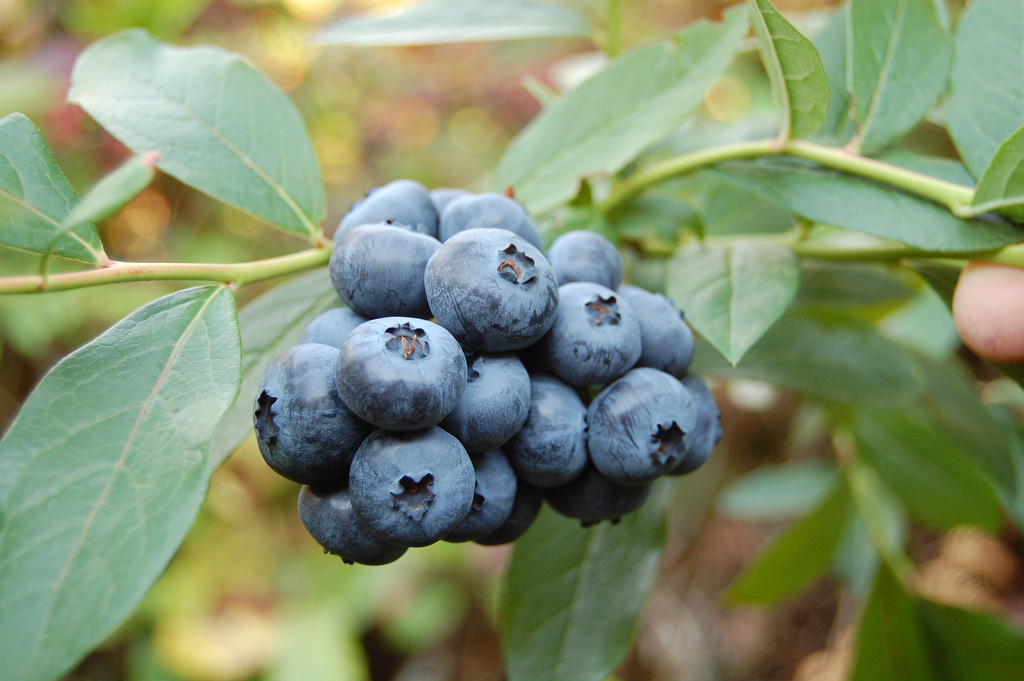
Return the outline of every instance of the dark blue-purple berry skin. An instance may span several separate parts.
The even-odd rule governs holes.
[[[507,544],[515,541],[527,531],[538,515],[543,504],[545,490],[518,479],[515,498],[511,511],[507,520],[493,532],[485,536],[474,540],[478,544],[488,546]]]
[[[374,536],[386,542],[413,547],[427,546],[444,538],[469,514],[473,503],[476,478],[472,461],[456,438],[436,426],[425,430],[403,433],[380,430],[371,434],[357,451],[352,463],[349,486],[353,509]]]
[[[623,275],[623,263],[617,248],[605,236],[584,229],[565,233],[556,238],[547,251],[546,255],[554,270],[559,285],[580,281],[598,283],[610,289],[617,289],[621,283]]]
[[[473,503],[469,513],[444,539],[450,542],[462,542],[474,540],[485,536],[497,530],[508,518],[511,513],[516,495],[517,478],[505,455],[499,449],[470,455],[473,462],[476,478]]]
[[[580,474],[587,462],[586,406],[573,388],[552,376],[536,375],[531,377],[531,392],[529,412],[523,427],[506,443],[504,450],[517,474],[523,480],[541,487],[550,487],[563,484]]]
[[[438,240],[430,236],[410,231],[406,228],[384,224],[355,226],[336,244],[329,261],[332,283],[342,300],[355,311],[368,318],[395,316],[429,317],[430,313],[423,282],[425,265],[441,245]]]
[[[428,302],[434,317],[466,347],[483,352],[503,352],[524,348],[534,343],[550,328],[558,308],[558,289],[553,271],[541,251],[522,237],[506,230],[474,229],[461,232],[444,242],[427,264],[424,279]]]
[[[518,234],[538,249],[542,249],[542,242],[536,224],[526,211],[524,207],[515,200],[499,194],[489,193],[482,193],[455,199],[449,203],[441,214],[439,225],[439,238],[443,243],[461,231],[480,228],[501,229]]]
[[[587,412],[588,444],[591,461],[605,477],[621,485],[636,485],[649,482],[673,469],[684,460],[685,435],[694,429],[697,419],[697,407],[690,393],[678,380],[665,372],[648,368],[635,368],[608,385],[594,397]]]
[[[581,520],[581,525],[586,527],[608,519],[613,525],[618,522],[622,516],[638,509],[649,495],[653,482],[642,485],[624,486],[609,480],[593,467],[589,465],[582,474],[572,481],[564,485],[546,490],[546,500],[553,510],[564,516]]]
[[[559,306],[550,330],[541,340],[538,349],[550,371],[568,384],[580,387],[607,383],[622,375],[635,365],[641,353],[641,336],[639,324],[632,307],[613,290],[592,282],[574,282],[559,287]]]
[[[353,510],[347,485],[331,487],[311,487],[305,484],[300,491],[298,499],[298,511],[301,522],[312,537],[323,547],[325,552],[339,556],[347,564],[382,565],[395,561],[407,551],[406,547],[385,542],[372,535],[367,527],[356,515]]]
[[[681,462],[668,473],[674,476],[684,475],[692,472],[704,464],[709,458],[715,446],[724,435],[720,423],[720,413],[712,394],[703,380],[696,375],[689,375],[681,379],[682,384],[688,389],[693,397],[697,412],[696,425],[684,438],[684,456]]]
[[[327,345],[301,344],[278,356],[264,372],[254,406],[254,424],[258,447],[269,466],[283,477],[304,484],[326,484],[345,479],[353,454],[372,429],[370,425],[359,418],[348,408],[338,393],[335,380],[335,366],[338,350]]]
[[[438,237],[438,215],[427,189],[421,184],[412,180],[401,179],[370,190],[366,197],[353,204],[342,220],[333,237],[336,243],[350,230],[361,225],[389,222],[409,226],[413,231]]]
[[[498,448],[507,442],[522,426],[526,419],[530,402],[530,377],[520,360],[513,353],[487,354],[472,352],[467,357],[467,384],[464,393],[454,408],[439,425],[459,439],[470,453],[482,452]]]
[[[618,290],[619,295],[630,303],[636,313],[640,325],[642,346],[641,355],[636,366],[655,368],[679,378],[684,376],[693,357],[695,344],[693,333],[683,316],[666,296],[649,292],[641,288],[629,285],[621,285]]]
[[[458,343],[447,330],[432,322],[408,317],[388,317],[369,321],[353,330],[337,354],[336,377],[339,396],[352,411],[366,421],[380,428],[401,431],[417,430],[437,424],[454,408],[465,389],[467,378],[467,367],[464,353]]]
[[[319,315],[308,324],[301,339],[300,343],[317,343],[340,348],[351,331],[364,322],[369,321],[365,317],[348,308],[333,308]]]
[[[473,193],[467,190],[458,188],[436,188],[428,192],[439,217],[443,213],[444,209],[454,200],[466,197],[473,196]]]

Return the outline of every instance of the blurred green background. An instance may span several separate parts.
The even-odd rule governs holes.
[[[74,58],[91,41],[128,26],[141,26],[173,44],[215,44],[245,55],[291,97],[304,116],[328,189],[328,236],[349,205],[369,188],[404,176],[430,186],[483,190],[506,142],[541,108],[523,81],[565,90],[602,60],[588,41],[544,40],[405,48],[314,48],[308,41],[329,22],[354,13],[398,7],[388,0],[78,0],[46,2],[0,0],[0,116],[21,111],[40,128],[74,187],[81,193],[130,154],[76,107],[63,103]],[[503,674],[495,620],[508,548],[442,544],[410,552],[397,563],[382,567],[347,566],[322,553],[298,522],[295,505],[298,487],[268,470],[251,439],[214,475],[207,503],[181,551],[134,615],[67,678],[142,681],[501,679]],[[770,462],[831,457],[822,414],[763,384],[739,380],[715,385],[727,435],[709,466],[676,484],[673,533],[633,651],[617,673],[619,679],[840,679],[850,642],[843,632],[855,614],[835,583],[824,581],[772,610],[722,607],[718,595],[785,518],[756,522],[713,511],[712,497],[726,479]],[[239,262],[301,250],[303,243],[161,175],[147,190],[99,227],[108,255],[117,260]],[[0,299],[0,430],[5,429],[28,393],[53,363],[135,308],[176,287],[154,283]],[[756,127],[771,99],[756,54],[748,52],[708,93],[699,118]],[[624,47],[665,38],[696,17],[717,17],[726,1],[641,0],[621,3]],[[34,273],[38,260],[0,248],[0,273]],[[658,269],[636,253],[626,253],[635,281],[658,286]],[[961,555],[990,557],[1001,548],[974,536],[962,540]],[[604,2],[578,0],[564,2],[601,26]],[[810,25],[830,1],[776,2],[784,10],[806,10]],[[954,575],[946,599],[980,597],[976,589],[957,587]],[[240,290],[239,306],[275,282]],[[939,536],[923,536],[918,543],[941,556]]]

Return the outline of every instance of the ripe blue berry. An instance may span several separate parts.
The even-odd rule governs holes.
[[[531,392],[529,412],[523,427],[509,440],[504,449],[513,467],[521,479],[538,486],[549,487],[564,484],[578,475],[587,463],[586,432],[586,407],[574,389],[554,377],[538,375],[531,377]]]
[[[324,551],[338,556],[347,564],[383,565],[395,561],[407,551],[407,547],[387,543],[375,537],[353,511],[347,484],[336,487],[311,487],[305,484],[300,490],[298,501],[298,511],[301,522],[313,538],[324,547]]]
[[[338,353],[337,349],[321,344],[301,344],[277,357],[267,369],[261,381],[254,407],[254,425],[259,449],[269,466],[279,474],[291,480],[306,484],[325,484],[345,479],[353,454],[372,429],[346,406],[337,391],[334,368]]]
[[[641,353],[641,341],[640,328],[632,307],[609,288],[590,282],[574,282],[559,287],[559,306],[550,330],[541,340],[538,349],[551,372],[567,383],[580,387],[606,383],[620,376],[633,367]]]
[[[439,425],[459,439],[470,453],[482,452],[498,448],[506,442],[521,428],[527,416],[530,402],[530,376],[514,353],[484,354],[472,352],[467,357],[467,384],[464,393],[454,408]]]
[[[389,222],[409,226],[413,231],[437,237],[438,233],[438,215],[424,185],[404,178],[370,190],[366,197],[356,202],[342,220],[334,235],[336,243],[350,230],[361,225]]]
[[[690,375],[683,378],[681,382],[690,392],[693,397],[697,412],[696,425],[684,438],[684,456],[681,462],[669,472],[669,475],[678,476],[693,472],[707,461],[716,445],[723,435],[720,423],[720,414],[712,394],[702,379],[697,376]]]
[[[506,521],[494,531],[483,537],[473,540],[478,544],[489,546],[511,543],[524,534],[536,518],[540,511],[544,500],[544,490],[519,479],[517,484],[515,497],[511,511]]]
[[[405,546],[426,546],[444,538],[467,516],[472,507],[476,480],[472,461],[456,438],[436,426],[428,429],[405,433],[380,430],[373,433],[365,440],[353,459],[350,476],[350,492],[354,511],[375,536],[384,541]]]
[[[580,281],[598,283],[610,289],[617,289],[621,283],[623,275],[623,264],[617,248],[605,237],[592,231],[578,230],[565,233],[554,240],[546,254],[555,272],[559,285]]]
[[[334,287],[343,301],[358,313],[369,318],[392,316],[430,317],[423,280],[426,263],[441,245],[437,239],[402,227],[383,224],[357,226],[349,231],[337,243],[330,258],[330,274]]]
[[[368,319],[348,308],[341,307],[328,310],[315,318],[308,324],[301,339],[300,343],[317,343],[340,348],[350,332]]]
[[[523,348],[536,342],[550,327],[558,307],[558,290],[553,271],[541,252],[522,237],[504,230],[490,229],[474,229],[460,232],[442,244],[427,264],[424,279],[429,306],[439,323],[447,329],[466,347],[484,352],[502,352]]]
[[[368,422],[380,428],[403,431],[416,430],[437,424],[454,408],[466,387],[467,373],[465,356],[457,341],[442,327],[426,320],[404,317],[387,317],[369,321],[353,330],[338,353],[336,377],[339,394],[352,411]]]
[[[483,537],[497,530],[508,518],[512,510],[516,494],[517,480],[514,471],[505,456],[499,449],[470,455],[475,471],[476,481],[472,507],[468,514],[444,539],[450,542],[461,542],[473,540]]]
[[[472,196],[473,192],[458,188],[438,188],[429,191],[430,197],[439,217],[443,213],[444,209],[453,201],[460,198]]]
[[[639,508],[649,495],[653,483],[630,486],[623,486],[609,480],[593,467],[589,465],[580,476],[567,484],[546,490],[546,498],[550,506],[557,512],[568,517],[579,519],[584,527],[608,520],[615,525],[622,516]]]
[[[637,365],[661,370],[679,378],[684,375],[692,359],[695,346],[693,332],[685,321],[682,313],[676,310],[670,299],[660,294],[655,294],[631,285],[621,285],[618,291],[619,295],[630,303],[636,313],[640,325],[642,349]]]
[[[520,235],[536,248],[541,249],[542,244],[536,224],[523,207],[513,199],[499,194],[483,193],[458,198],[450,202],[441,214],[439,225],[439,238],[443,243],[461,231],[481,228],[506,230]]]

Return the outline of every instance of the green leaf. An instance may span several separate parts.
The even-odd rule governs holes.
[[[0,445],[0,630],[0,648],[6,681],[55,679],[67,671],[129,614],[166,566],[186,534],[205,496],[210,471],[209,442],[219,418],[236,397],[240,380],[240,350],[233,298],[225,287],[201,287],[174,293],[146,305],[58,363],[32,392]]]
[[[802,164],[773,161],[730,165],[725,169],[710,171],[724,180],[744,186],[810,220],[897,241],[922,249],[952,254],[968,253],[999,248],[1020,241],[1024,233],[1007,223],[977,220],[961,220],[936,204],[875,183],[850,177],[834,171],[815,169]]]
[[[835,467],[818,461],[809,460],[764,465],[726,485],[718,494],[715,500],[715,507],[719,514],[733,518],[759,521],[778,520],[805,514],[817,506],[834,487],[837,476]]]
[[[914,361],[905,350],[881,336],[872,326],[854,319],[840,319],[828,323],[805,314],[786,314],[750,349],[738,366],[731,366],[717,353],[704,351],[696,354],[690,370],[701,375],[751,378],[768,382],[819,399],[844,403],[887,404],[907,403],[919,394],[921,386]]]
[[[799,277],[799,268],[795,255],[784,247],[768,244],[739,243],[733,246],[707,248],[701,247],[680,249],[671,259],[666,284],[668,295],[685,314],[690,325],[721,352],[731,364],[736,364],[748,350],[783,313],[796,291]]]
[[[951,308],[954,289],[958,280],[961,268],[950,264],[940,262],[920,260],[909,262],[909,266],[940,296],[947,307]]]
[[[77,201],[77,196],[58,166],[49,148],[36,127],[23,115],[15,113],[0,119],[0,244],[40,254],[46,253],[54,239],[58,239],[53,251],[58,256],[93,264],[100,264],[107,261],[96,229],[90,224],[80,225],[62,236],[61,225]]]
[[[584,530],[576,520],[564,518],[545,507],[529,531],[516,542],[507,575],[501,617],[501,629],[509,681],[600,681],[614,670],[631,647],[640,611],[653,584],[666,535],[665,505],[668,487],[662,484],[639,510],[623,517],[617,525],[603,523]]]
[[[852,101],[852,115],[860,123],[859,146],[866,154],[877,150],[896,140],[917,125],[944,91],[953,56],[952,41],[941,23],[932,0],[851,0],[848,30],[848,83]]]
[[[333,289],[326,267],[280,284],[243,307],[239,312],[238,317],[243,351],[242,364],[243,379],[238,400],[226,411],[213,437],[211,460],[214,466],[218,465],[253,432],[253,406],[264,372],[275,358],[298,343],[306,327],[313,318],[340,303],[337,292]]]
[[[750,0],[750,19],[771,84],[773,93],[783,112],[783,122],[779,135],[780,139],[804,138],[814,134],[826,121],[829,103],[829,84],[820,58],[813,44],[796,30],[775,8],[768,0]]]
[[[677,44],[654,44],[629,52],[540,113],[510,144],[499,164],[492,184],[499,191],[513,185],[516,196],[534,213],[544,213],[575,197],[581,179],[592,174],[617,172],[648,146],[664,137],[688,117],[701,102],[708,85],[728,66],[747,28],[746,13],[735,8],[726,12],[724,24],[711,24],[700,20],[676,37]]]
[[[847,54],[847,11],[841,8],[834,11],[821,31],[814,40],[813,44],[818,54],[828,81],[829,91],[829,99],[825,122],[820,130],[820,134],[832,137],[844,142],[849,140],[855,133],[855,122],[849,117],[850,98],[846,88]]]
[[[730,586],[726,594],[727,600],[734,603],[742,602],[767,605],[798,592],[828,568],[839,545],[850,509],[849,491],[843,479],[838,479],[825,500],[816,510],[792,524],[754,557]]]
[[[184,183],[285,230],[315,242],[326,209],[324,187],[313,150],[300,115],[289,99],[243,58],[210,46],[179,48],[160,43],[141,30],[126,30],[93,44],[80,55],[74,69],[68,100],[81,106],[106,129],[136,153],[160,152],[158,167]]]
[[[907,532],[907,521],[900,501],[885,483],[877,471],[866,464],[854,458],[845,465],[843,470],[851,493],[856,514],[862,523],[874,553],[883,557],[897,574],[908,574],[913,567],[903,550]]]
[[[827,309],[840,306],[859,307],[891,307],[909,299],[914,295],[914,289],[889,268],[880,265],[857,263],[842,263],[805,260],[800,262],[800,281],[798,290],[794,298],[793,305],[808,308]]]
[[[950,78],[950,89],[946,99],[946,122],[954,142],[967,167],[975,177],[981,177],[1003,142],[1024,125],[1024,7],[1020,3],[1001,0],[973,0],[960,15],[955,41],[956,55]]]
[[[670,254],[674,252],[682,229],[693,228],[698,221],[697,217],[687,204],[674,197],[651,191],[639,195],[619,206],[608,217],[614,230],[622,239],[635,242],[647,253]]]
[[[972,213],[976,214],[994,211],[1020,219],[1024,219],[1024,126],[1001,144],[979,181],[972,203]]]
[[[944,681],[1018,681],[1024,666],[1024,633],[989,614],[940,605],[930,601],[914,598],[912,604],[925,636],[926,645],[938,671],[938,678]]]
[[[792,213],[774,202],[768,201],[747,189],[724,181],[702,171],[676,182],[680,185],[675,194],[689,205],[699,216],[703,226],[703,235],[767,233],[788,231],[794,227],[795,219]],[[651,192],[645,192],[640,198]]]
[[[914,518],[933,527],[948,528],[963,524],[975,525],[993,531],[999,528],[1001,521],[1001,506],[992,485],[981,475],[955,443],[935,432],[926,423],[910,414],[896,411],[876,412],[860,411],[853,422],[853,429],[860,457],[878,471],[887,484],[900,498]]]
[[[524,0],[490,0],[483,2],[472,0],[428,0],[391,15],[359,15],[328,25],[322,33],[313,39],[314,44],[364,46],[397,46],[560,37],[590,38],[590,29],[585,18],[563,7]]]
[[[899,580],[886,563],[880,561],[872,589],[864,608],[856,637],[850,681],[934,681],[937,677],[926,646],[923,633],[917,621],[914,605]]]

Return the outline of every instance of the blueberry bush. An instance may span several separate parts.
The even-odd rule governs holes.
[[[482,191],[445,193],[450,234],[425,236],[401,177],[392,198],[355,205],[334,230],[315,147],[294,102],[245,58],[217,47],[171,45],[138,28],[113,33],[89,45],[76,60],[67,97],[133,153],[79,198],[34,122],[17,112],[0,119],[0,245],[32,256],[36,274],[0,275],[0,294],[11,296],[145,282],[190,282],[134,311],[61,360],[39,381],[0,441],[0,664],[9,681],[60,679],[129,617],[174,556],[202,507],[213,472],[255,431],[268,464],[307,487],[294,492],[303,523],[320,543],[369,564],[405,560],[406,549],[370,536],[339,537],[335,517],[362,523],[378,512],[365,487],[324,493],[339,464],[303,438],[324,419],[321,396],[335,387],[353,412],[345,437],[378,452],[415,440],[413,461],[459,459],[458,503],[439,534],[469,517],[474,485],[505,505],[502,516],[484,530],[457,530],[488,545],[515,538],[498,617],[507,678],[597,681],[612,674],[630,650],[667,541],[686,474],[704,462],[715,438],[713,398],[704,383],[770,385],[796,398],[826,434],[826,460],[763,465],[727,483],[713,504],[722,516],[791,521],[745,566],[725,593],[730,604],[771,605],[792,597],[830,573],[849,599],[853,634],[845,669],[850,679],[1016,679],[1024,667],[1024,634],[1005,612],[950,603],[924,579],[920,535],[969,526],[1017,547],[1024,518],[1024,453],[1019,366],[986,364],[960,347],[949,310],[960,271],[970,260],[1024,267],[1024,8],[1009,0],[974,0],[965,6],[933,0],[849,0],[807,22],[787,19],[769,0],[738,2],[655,43],[622,49],[618,2],[608,1],[597,23],[560,4],[523,0],[426,0],[393,15],[351,17],[325,25],[315,40],[323,51],[481,41],[570,39],[604,50],[605,60],[574,88],[527,83],[542,109],[508,144]],[[162,174],[306,243],[306,249],[239,264],[114,261],[108,256],[96,225],[120,210]],[[492,406],[483,387],[466,388],[478,353],[521,351],[523,328],[541,316],[534,301],[493,301],[476,289],[547,259],[556,267],[545,274],[563,304],[534,329],[526,368],[539,361],[559,377],[532,375],[533,401],[561,400],[543,424],[522,427],[529,389],[521,384],[518,407]],[[590,437],[589,460],[614,468],[643,434],[615,430],[637,407],[636,394],[655,395],[658,408],[690,417],[658,428],[659,444],[701,432],[703,456],[623,471],[618,523],[589,510],[611,483],[588,468],[581,432]],[[624,334],[615,298],[621,299],[635,338],[645,319],[685,314],[686,324],[626,353],[616,340],[595,368],[566,349],[588,331],[559,320],[577,297]],[[406,360],[429,345],[441,366],[386,386],[377,354],[334,367],[357,343],[326,349],[339,327],[349,339],[386,331]],[[467,456],[453,433],[498,447],[537,484],[560,485],[532,524],[492,534],[519,502],[505,456]],[[403,508],[407,547],[429,544],[421,505],[450,492],[425,473],[382,499]],[[518,249],[501,235],[508,271],[478,274],[472,264],[487,210],[503,228],[522,219]],[[736,81],[774,102],[763,116],[730,121],[726,110]],[[357,454],[353,470],[382,489],[395,474],[378,458]],[[568,474],[530,458],[565,432],[550,451],[578,457]],[[236,310],[236,295],[247,285],[290,277]],[[504,304],[501,338],[472,326]],[[482,435],[473,408],[488,423],[511,410],[515,424]],[[379,413],[384,396],[400,389],[407,414]],[[319,470],[294,472],[285,437]],[[273,423],[267,414],[282,395],[298,407]],[[397,254],[406,270],[386,269],[376,254]],[[535,513],[541,499],[535,489],[521,502]],[[625,276],[601,264],[621,256]],[[999,589],[1020,595],[1019,576]],[[388,424],[374,434],[362,419]]]

